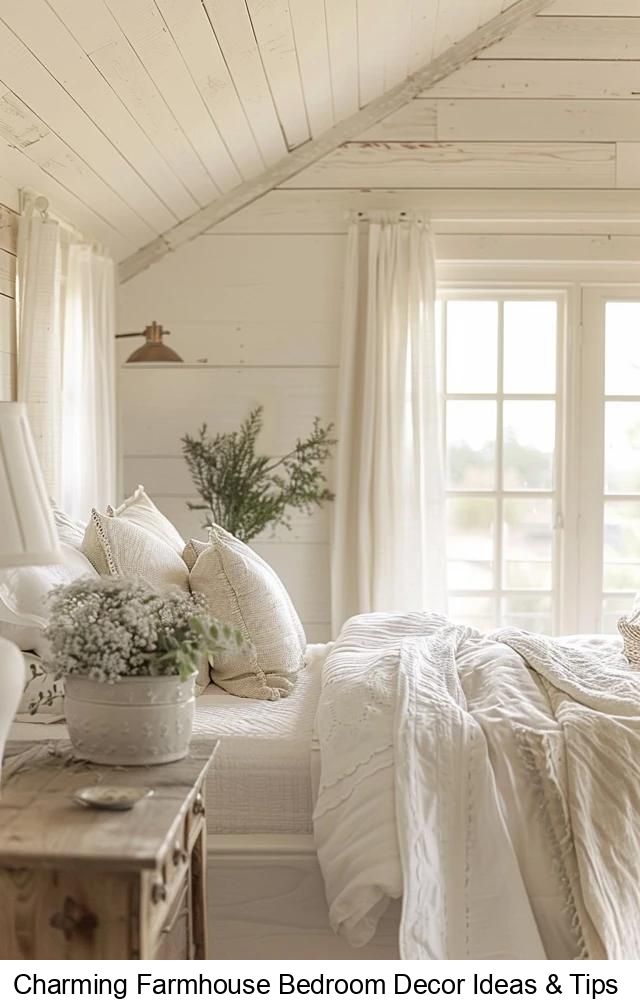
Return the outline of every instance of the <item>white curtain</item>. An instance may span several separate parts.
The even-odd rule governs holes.
[[[116,496],[115,342],[114,266],[110,258],[95,251],[87,244],[71,243],[66,260],[63,321],[61,491],[59,497],[61,506],[76,519],[86,519],[92,506],[103,510]]]
[[[61,320],[60,315],[61,257],[60,225],[48,220],[29,203],[19,220],[17,270],[18,375],[18,400],[25,402],[36,448],[48,491],[57,497],[60,487],[61,369]]]
[[[115,373],[115,274],[112,260],[40,212],[28,201],[20,218],[18,250],[18,399],[26,402],[35,442],[49,494],[75,518],[86,519],[92,506],[103,507],[115,498],[116,466]]]
[[[337,426],[338,443],[332,555],[332,626],[334,635],[352,614],[378,610],[446,610],[445,505],[442,447],[442,400],[435,326],[435,273],[433,244],[429,226],[418,219],[371,213],[367,224],[351,221],[348,238]]]

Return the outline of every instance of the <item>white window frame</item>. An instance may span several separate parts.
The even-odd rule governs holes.
[[[441,383],[445,400],[480,401],[495,401],[497,405],[496,450],[495,461],[496,467],[494,488],[476,491],[446,490],[447,498],[493,498],[496,505],[496,530],[493,555],[494,585],[493,590],[449,590],[449,597],[476,596],[493,600],[494,610],[499,613],[501,596],[508,595],[550,593],[552,605],[552,632],[558,633],[564,630],[563,566],[565,481],[565,458],[564,431],[566,427],[567,397],[566,388],[569,292],[566,286],[541,287],[537,284],[512,286],[506,283],[488,284],[468,289],[452,283],[440,283],[438,287],[439,300],[498,300],[497,393],[447,393],[446,352],[442,350]],[[556,375],[556,394],[505,393],[503,389],[504,323],[503,302],[510,299],[554,300],[557,304]],[[536,401],[555,401],[556,441],[552,487],[551,491],[521,490],[504,490],[502,457],[503,405],[505,401]],[[552,556],[552,580],[550,590],[503,590],[503,502],[510,498],[551,499],[553,533]],[[442,338],[446,341],[446,312],[442,310]],[[443,423],[443,447],[446,457],[446,419]]]
[[[561,490],[556,518],[557,556],[557,614],[553,629],[559,634],[595,633],[601,626],[602,571],[604,428],[603,413],[597,404],[599,399],[604,409],[603,383],[597,398],[597,373],[603,374],[604,303],[609,299],[640,299],[636,262],[629,261],[605,262],[585,259],[580,261],[438,261],[438,293],[467,293],[468,297],[535,293],[553,295],[563,294],[565,299],[565,319],[563,369],[565,377],[562,433],[556,463],[561,465]],[[599,337],[602,341],[599,356],[596,344]],[[595,297],[601,298],[600,316]]]
[[[577,446],[579,461],[578,492],[578,517],[581,546],[577,559],[578,591],[578,631],[586,633],[599,633],[602,628],[604,517],[605,421],[605,308],[607,302],[629,300],[640,302],[640,286],[600,285],[583,289],[581,304],[581,356],[580,375],[582,410],[582,420]],[[617,495],[608,493],[606,498],[611,501],[633,499],[633,492]],[[619,401],[638,400],[639,396],[615,395],[607,396],[607,400]]]

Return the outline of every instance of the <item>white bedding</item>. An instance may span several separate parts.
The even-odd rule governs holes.
[[[320,789],[314,815],[314,830],[333,926],[355,944],[366,943],[390,899],[404,895],[400,943],[403,958],[511,958],[630,957],[640,951],[640,770],[640,678],[622,661],[619,641],[545,640],[512,630],[485,637],[433,615],[366,615],[348,622],[325,664],[317,724],[321,757]]]
[[[214,833],[309,833],[312,829],[313,799],[310,772],[310,753],[312,733],[320,689],[321,670],[330,645],[312,645],[307,648],[307,663],[298,676],[295,688],[287,698],[270,702],[233,696],[212,685],[197,700],[193,738],[222,739],[207,781],[208,831]]]
[[[207,781],[208,829],[210,833],[311,833],[313,798],[310,769],[311,740],[320,689],[321,669],[331,645],[311,645],[307,647],[305,668],[298,675],[296,686],[288,697],[277,701],[266,701],[233,696],[212,685],[197,699],[193,734],[195,739],[221,739],[220,745]],[[10,739],[19,740],[69,739],[65,723],[39,724],[30,721],[14,723]]]

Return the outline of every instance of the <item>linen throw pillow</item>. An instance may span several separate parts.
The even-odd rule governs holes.
[[[175,549],[157,536],[145,529],[120,517],[103,515],[94,509],[84,537],[82,551],[100,575],[111,576],[139,576],[159,591],[174,587],[189,592],[189,572],[180,554],[176,554]]]
[[[178,555],[182,555],[185,543],[178,531],[171,522],[157,507],[146,493],[143,485],[139,485],[135,492],[117,508],[107,507],[107,516],[118,517],[153,534],[171,547]]]
[[[199,555],[209,547],[209,543],[194,539],[190,539],[185,546],[182,555],[184,561],[190,571],[192,570]]]
[[[206,595],[211,614],[238,630],[253,645],[254,653],[232,653],[215,659],[212,674],[213,681],[223,689],[238,696],[274,700],[284,697],[292,691],[298,671],[303,667],[306,642],[302,626],[287,591],[274,570],[250,548],[222,529],[216,526],[210,529],[209,546],[198,555],[190,574],[191,590]]]

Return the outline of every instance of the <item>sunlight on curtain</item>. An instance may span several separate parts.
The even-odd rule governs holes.
[[[111,259],[94,251],[89,245],[73,243],[69,248],[66,265],[63,322],[61,491],[60,504],[71,516],[85,520],[93,506],[102,510],[116,497],[115,389],[115,342],[114,266]]]
[[[60,488],[61,357],[60,320],[61,248],[59,224],[43,218],[29,203],[19,219],[17,266],[18,390],[18,400],[25,402],[35,445],[48,492],[55,497]]]
[[[332,548],[332,626],[334,635],[352,614],[376,610],[446,610],[445,507],[442,443],[442,401],[435,330],[435,270],[432,237],[428,225],[416,219],[399,219],[397,214],[369,214],[368,225],[353,221],[349,229],[338,406],[336,494]]]
[[[115,276],[112,258],[78,239],[75,234],[34,209],[29,199],[20,218],[18,249],[18,399],[26,402],[35,443],[49,493],[72,517],[87,520],[92,506],[103,508],[115,498],[116,476],[115,363]]]

